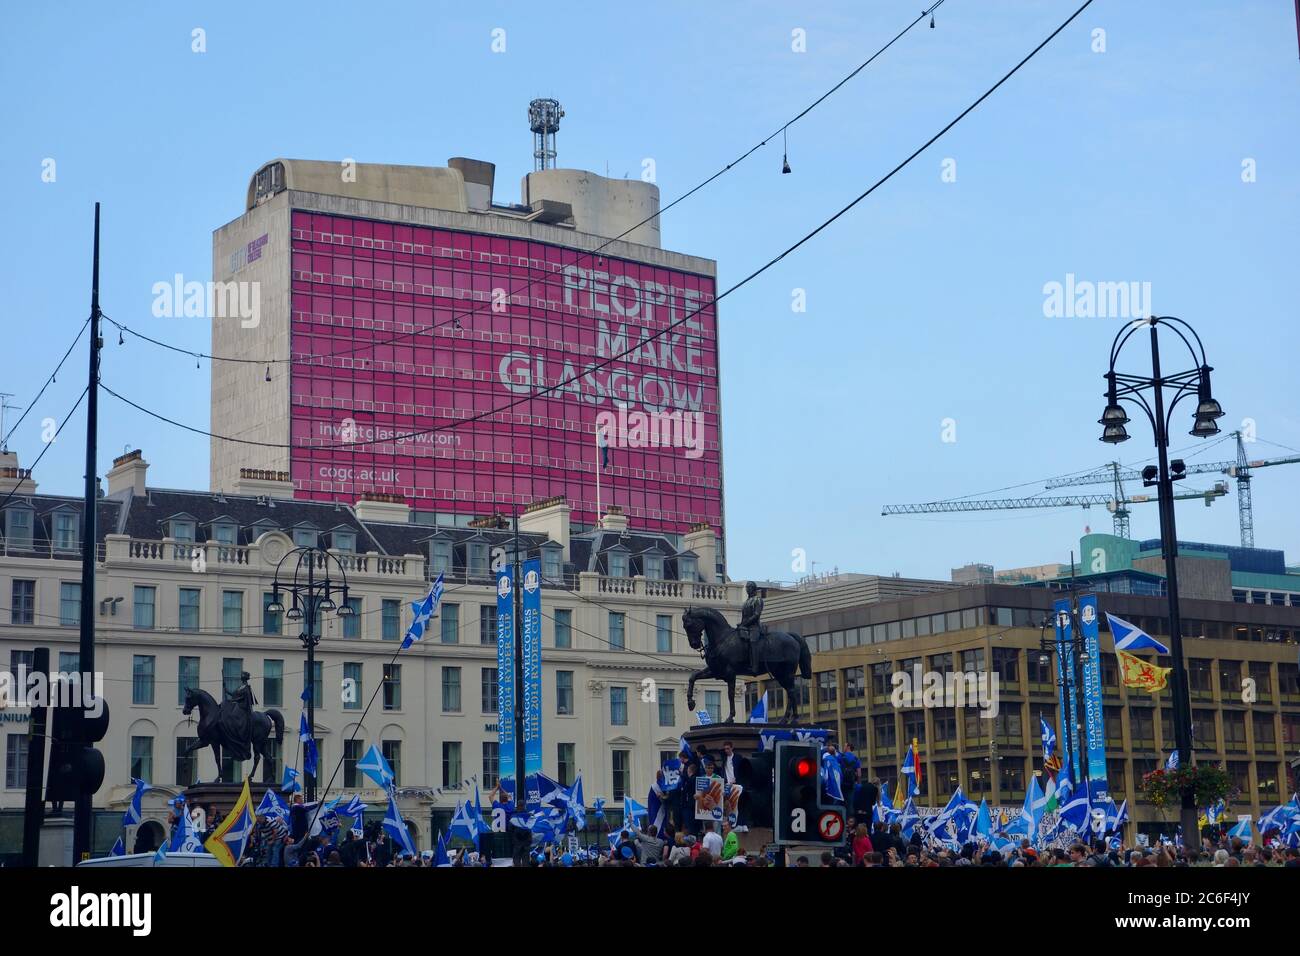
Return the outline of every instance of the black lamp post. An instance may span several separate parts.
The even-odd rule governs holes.
[[[304,688],[306,692],[308,737],[315,741],[314,704],[314,650],[322,635],[315,633],[316,612],[335,611],[339,617],[354,616],[355,611],[348,602],[348,588],[345,568],[338,556],[318,547],[299,547],[291,550],[277,563],[273,584],[272,600],[264,609],[271,614],[284,613],[287,621],[305,620],[304,631],[299,635],[307,655]],[[293,555],[297,556],[292,578],[285,583],[280,580],[280,571],[285,562]],[[307,774],[306,802],[315,801],[316,776]],[[341,584],[330,579],[330,561],[337,565]],[[292,595],[292,603],[287,612],[281,597],[282,591]],[[323,571],[323,579],[317,581],[316,572],[318,568]],[[299,580],[305,564],[305,580]],[[337,603],[333,595],[338,595],[340,599]]]
[[[1195,394],[1197,402],[1191,435],[1205,439],[1219,432],[1216,420],[1225,414],[1211,393],[1210,372],[1201,340],[1189,324],[1175,317],[1152,317],[1132,323],[1118,333],[1112,344],[1107,381],[1107,405],[1099,422],[1103,427],[1102,441],[1116,445],[1130,438],[1124,426],[1130,420],[1119,402],[1126,401],[1142,408],[1153,427],[1159,465],[1143,469],[1144,485],[1157,487],[1162,547],[1168,591],[1175,735],[1180,766],[1190,767],[1192,756],[1190,704],[1183,654],[1176,560],[1177,540],[1173,502],[1173,482],[1186,474],[1181,460],[1168,461],[1169,428],[1174,409],[1183,398]],[[1116,372],[1115,364],[1125,344],[1143,326],[1149,327],[1152,362],[1150,377]],[[1176,335],[1189,350],[1194,368],[1165,376],[1161,371],[1158,333],[1162,327]],[[1183,791],[1180,816],[1185,846],[1199,846],[1198,815],[1193,792]],[[1165,389],[1173,390],[1166,410]],[[1150,404],[1143,393],[1150,393]]]
[[[1072,606],[1068,611],[1053,612],[1045,617],[1040,628],[1040,663],[1045,665],[1050,662],[1050,652],[1056,652],[1061,665],[1055,683],[1065,691],[1060,695],[1065,711],[1060,716],[1061,727],[1068,729],[1067,739],[1060,742],[1062,751],[1068,753],[1075,777],[1071,782],[1075,786],[1088,787],[1087,749],[1083,734],[1084,712],[1083,689],[1080,673],[1086,650],[1077,611],[1073,606],[1073,591]],[[1048,627],[1055,628],[1053,637],[1046,637],[1045,632]],[[1069,719],[1073,709],[1074,720]],[[1068,627],[1069,637],[1064,636]]]

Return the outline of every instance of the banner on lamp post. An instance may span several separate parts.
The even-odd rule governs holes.
[[[498,740],[499,785],[504,802],[508,802],[513,809],[516,805],[515,719],[514,626],[513,566],[507,565],[498,571],[496,578],[497,600],[498,712],[497,726]]]
[[[523,695],[524,704],[523,721],[524,769],[526,807],[534,809],[540,807],[540,792],[538,775],[542,772],[543,722],[541,691],[541,559],[530,559],[522,563],[523,585],[522,603]]]

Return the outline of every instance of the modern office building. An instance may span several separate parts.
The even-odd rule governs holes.
[[[821,608],[805,603],[797,612],[768,615],[772,625],[804,634],[814,649],[814,679],[799,706],[802,721],[829,727],[842,742],[852,743],[871,778],[886,781],[892,792],[910,742],[917,739],[923,761],[923,793],[917,804],[942,806],[959,784],[975,801],[986,797],[991,805],[1018,808],[1023,802],[1028,775],[1042,772],[1039,716],[1061,731],[1054,653],[1041,651],[1043,625],[1060,593],[1041,587],[984,584],[847,605],[830,597]],[[1270,809],[1300,787],[1289,765],[1300,753],[1300,607],[1238,602],[1187,597],[1181,601],[1196,759],[1224,764],[1239,791],[1229,804],[1229,818]],[[1109,788],[1117,803],[1127,798],[1137,832],[1171,834],[1176,817],[1167,818],[1138,795],[1141,775],[1162,765],[1175,744],[1169,690],[1154,694],[1122,686],[1104,611],[1115,614],[1168,641],[1167,600],[1144,594],[1099,592],[1104,714]],[[893,674],[921,672],[996,674],[999,691],[997,715],[985,718],[977,704],[945,700],[937,707],[893,706]],[[786,705],[779,687],[770,685],[769,707],[777,713]],[[764,688],[753,685],[745,694],[750,704]]]
[[[249,309],[215,308],[211,351],[237,361],[213,362],[211,431],[258,444],[212,441],[211,488],[230,492],[246,469],[289,473],[297,499],[354,502],[367,493],[399,496],[419,520],[449,527],[495,511],[509,515],[536,501],[562,496],[571,503],[574,528],[593,529],[608,505],[616,505],[639,529],[681,537],[706,522],[720,538],[717,561],[725,561],[715,262],[661,248],[656,184],[549,167],[524,176],[520,203],[496,201],[493,163],[454,157],[445,168],[277,159],[256,170],[248,186],[244,212],[213,235],[213,280]]]
[[[456,802],[495,786],[498,761],[495,567],[513,555],[513,535],[486,520],[477,527],[433,527],[412,523],[404,498],[369,494],[353,505],[298,498],[287,474],[244,469],[223,493],[149,487],[146,462],[137,450],[116,460],[99,505],[96,589],[96,669],[103,672],[111,726],[102,746],[108,774],[95,799],[94,847],[104,852],[117,838],[133,775],[154,784],[144,800],[146,834],[159,837],[169,796],[218,772],[210,749],[186,756],[197,722],[181,712],[186,687],[199,687],[219,700],[248,671],[259,709],[276,708],[285,716],[287,741],[258,778],[280,782],[285,762],[302,769],[296,736],[306,680],[312,685],[323,784],[343,758],[334,793],[358,793],[380,815],[384,797],[355,765],[371,744],[378,744],[397,773],[401,808],[422,848],[448,823]],[[542,560],[544,772],[567,784],[581,770],[588,803],[600,795],[618,807],[625,792],[643,800],[655,772],[693,720],[685,708],[685,683],[700,661],[687,645],[680,615],[690,605],[711,605],[738,616],[744,588],[717,579],[714,529],[702,524],[678,546],[670,536],[642,531],[615,510],[595,529],[574,530],[566,500],[536,502],[520,518],[521,550]],[[42,494],[9,454],[0,473],[0,497],[16,490],[3,509],[0,554],[0,666],[16,673],[38,646],[49,647],[51,666],[70,673],[79,665],[81,500]],[[319,614],[315,672],[307,672],[300,625],[269,612],[276,562],[294,546],[327,547],[345,566],[353,617]],[[5,784],[0,790],[0,854],[15,852],[21,833],[30,711],[7,699],[0,711]],[[439,572],[447,581],[442,606],[423,640],[392,658],[410,620],[410,602],[422,598]],[[705,681],[697,702],[721,719],[725,685]],[[364,722],[361,714],[377,687],[381,690]]]

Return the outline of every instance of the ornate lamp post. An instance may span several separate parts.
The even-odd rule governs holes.
[[[356,614],[348,602],[348,587],[345,568],[338,556],[318,547],[298,547],[291,550],[277,563],[273,584],[272,602],[264,609],[271,614],[283,614],[288,621],[304,621],[304,630],[299,636],[306,652],[306,668],[304,679],[306,693],[308,737],[315,740],[314,707],[314,651],[321,637],[316,631],[316,613],[333,611],[345,618]],[[306,801],[315,801],[316,775],[306,775]],[[289,558],[296,555],[292,577],[285,581],[281,581],[281,569]],[[330,562],[336,565],[341,582],[332,580],[330,576]],[[292,596],[291,605],[287,611],[282,600],[282,591]],[[323,571],[323,578],[317,580],[316,571]]]
[[[1142,408],[1153,428],[1159,464],[1143,469],[1144,485],[1157,487],[1163,556],[1168,590],[1175,737],[1181,766],[1191,767],[1191,720],[1187,678],[1184,666],[1176,563],[1177,545],[1172,484],[1186,472],[1182,460],[1169,462],[1167,452],[1172,411],[1184,397],[1195,395],[1197,402],[1191,436],[1206,438],[1219,432],[1216,420],[1225,414],[1211,393],[1210,374],[1202,343],[1190,325],[1177,317],[1154,317],[1136,321],[1119,332],[1112,344],[1105,396],[1108,402],[1099,423],[1103,425],[1102,442],[1117,444],[1130,438],[1124,426],[1130,421],[1120,402],[1125,401]],[[1145,325],[1149,330],[1153,373],[1147,376],[1116,372],[1115,365],[1124,346]],[[1163,328],[1173,332],[1190,352],[1193,368],[1166,376],[1161,370],[1158,332]],[[1180,817],[1185,845],[1199,846],[1198,815],[1193,792],[1183,792]],[[1165,389],[1173,390],[1166,410]]]

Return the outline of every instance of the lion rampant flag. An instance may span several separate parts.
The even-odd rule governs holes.
[[[207,850],[221,862],[223,866],[232,867],[237,865],[249,842],[254,824],[254,820],[249,781],[245,778],[241,794],[234,806],[204,845]]]
[[[1157,666],[1125,651],[1117,650],[1116,653],[1122,666],[1123,674],[1122,682],[1126,687],[1142,689],[1155,693],[1166,687],[1171,668]]]

